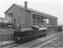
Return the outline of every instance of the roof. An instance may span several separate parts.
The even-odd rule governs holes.
[[[58,18],[47,13],[41,12],[31,8],[28,8],[27,11],[38,13],[38,14],[46,16],[50,18],[53,17]],[[25,10],[25,7],[20,5],[14,4],[12,5],[11,6],[8,10],[7,9],[4,13],[6,14],[12,7],[16,6],[20,8],[21,9]]]

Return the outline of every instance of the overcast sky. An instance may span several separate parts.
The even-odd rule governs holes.
[[[63,24],[63,0],[27,0],[25,1],[28,1],[28,7],[36,10],[50,14],[54,16],[58,17],[58,24]],[[18,4],[24,6],[24,2],[25,0],[0,0],[0,17],[4,17],[6,15],[4,13],[13,3]]]

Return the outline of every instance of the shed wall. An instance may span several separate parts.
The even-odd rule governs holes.
[[[12,10],[10,10],[5,14],[12,13],[13,13],[13,16],[10,17],[14,19],[15,17],[16,19],[16,23],[19,24],[19,23],[23,26],[21,27],[26,27],[22,24],[25,24],[25,11],[20,8],[16,6],[14,6],[10,9]],[[11,18],[11,22],[13,23],[14,22]],[[9,16],[11,15],[6,15]]]
[[[16,19],[16,23],[18,23],[19,25],[19,22],[22,26],[23,27],[29,27],[34,24],[33,23],[32,21],[33,21],[32,17],[32,13],[28,11],[26,11],[22,9],[17,6],[14,6],[10,9],[12,10],[10,10],[5,14],[9,13],[13,13],[13,16],[10,17],[14,19],[15,17]],[[50,23],[50,25],[54,26],[57,25],[57,18],[55,17],[51,17],[51,19],[49,15]],[[47,16],[48,15],[44,16],[47,17]],[[43,16],[45,15],[40,15]],[[13,20],[12,22],[14,22]],[[33,11],[33,13],[34,13],[34,12]],[[8,16],[9,16],[9,15],[8,14]]]

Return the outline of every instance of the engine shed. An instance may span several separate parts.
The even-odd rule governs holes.
[[[14,24],[21,25],[22,28],[29,28],[34,25],[36,25],[40,26],[41,25],[49,27],[54,28],[57,26],[57,17],[55,17],[47,13],[45,13],[32,9],[27,7],[27,2],[25,2],[24,5],[24,7],[20,5],[14,4],[7,10],[5,12],[5,18],[9,19],[10,24],[11,23],[14,23],[16,20],[16,23]]]

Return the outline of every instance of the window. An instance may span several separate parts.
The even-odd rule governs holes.
[[[37,23],[39,26],[40,22],[40,17],[41,16],[37,15]]]
[[[32,16],[33,21],[33,25],[40,25],[49,24],[50,20],[49,22],[49,19],[43,16],[34,14]]]
[[[44,21],[47,25],[48,24],[50,23],[49,19],[44,19]]]
[[[43,23],[43,16],[41,16],[41,23]]]
[[[13,13],[7,13],[7,15],[11,16],[12,17],[13,17]]]
[[[43,19],[43,16],[41,16],[41,19]]]
[[[32,15],[34,20],[35,18],[36,20],[36,15],[35,14]]]
[[[34,13],[32,16],[33,21],[33,25],[36,25],[37,20],[36,22],[37,18],[36,20],[36,15]]]
[[[33,21],[33,24],[36,25],[36,21]]]

